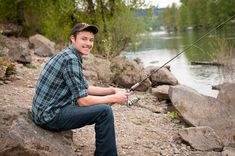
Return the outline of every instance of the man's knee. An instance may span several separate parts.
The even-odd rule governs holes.
[[[105,104],[101,104],[100,106],[99,104],[100,109],[102,109],[102,116],[110,120],[113,120],[113,113],[112,109],[109,105]]]

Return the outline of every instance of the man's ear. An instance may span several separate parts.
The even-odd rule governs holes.
[[[70,37],[70,41],[73,42],[77,41],[76,40],[76,37],[75,39],[74,35],[71,35]]]

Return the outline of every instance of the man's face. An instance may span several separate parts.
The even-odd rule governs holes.
[[[86,31],[82,31],[77,33],[76,38],[73,36],[70,37],[72,44],[75,48],[76,50],[80,52],[81,55],[88,55],[92,49],[94,41],[94,34],[91,32]]]

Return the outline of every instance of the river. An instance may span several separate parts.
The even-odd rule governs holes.
[[[219,67],[215,66],[203,65],[192,65],[190,61],[209,61],[215,58],[213,52],[217,48],[214,46],[215,40],[214,34],[211,34],[191,48],[180,55],[168,64],[171,68],[171,71],[175,76],[178,80],[180,84],[186,85],[198,91],[199,93],[210,96],[215,97],[217,96],[218,92],[217,90],[212,90],[212,86],[225,82],[230,82],[235,80],[234,75],[228,77],[231,79],[227,79],[225,75],[230,73],[224,74]],[[140,58],[143,63],[145,67],[150,66],[161,66],[180,52],[190,45],[206,32],[193,32],[193,31],[181,34],[169,34],[163,31],[160,32],[153,32],[146,36],[144,35],[142,36],[137,48],[134,50],[128,49],[122,52],[122,56],[123,55],[130,59]],[[226,33],[225,39],[234,47],[235,37],[235,33]]]

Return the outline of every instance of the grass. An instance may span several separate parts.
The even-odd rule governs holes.
[[[36,69],[37,67],[31,63],[27,63],[25,64],[24,65],[24,66],[30,69]]]
[[[224,38],[215,38],[213,43],[212,41],[212,47],[214,50],[214,54],[215,62],[222,64],[223,66],[218,68],[219,71],[222,76],[220,77],[221,83],[225,81],[230,82],[234,82],[235,74],[235,70],[233,66],[233,44],[229,42],[229,41]]]

